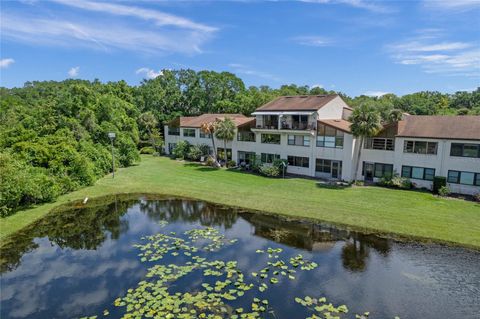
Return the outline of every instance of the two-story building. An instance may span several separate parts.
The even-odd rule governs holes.
[[[467,194],[475,194],[480,192],[480,116],[417,116],[405,115],[403,119],[397,123],[386,125],[375,137],[365,139],[363,145],[358,145],[358,139],[351,134],[349,118],[352,110],[339,95],[316,95],[314,96],[290,96],[280,97],[260,107],[249,117],[239,114],[205,114],[195,117],[180,117],[165,126],[165,150],[168,155],[179,140],[185,140],[193,144],[206,144],[212,147],[211,137],[203,133],[200,128],[202,124],[229,117],[234,121],[236,128],[236,139],[227,143],[226,150],[222,141],[215,138],[216,151],[222,158],[225,150],[228,157],[238,163],[250,161],[254,156],[264,163],[271,163],[276,159],[284,159],[288,161],[287,173],[314,177],[350,181],[357,178],[374,181],[386,175],[398,174],[409,178],[419,187],[432,188],[433,175],[446,176],[452,192]],[[359,146],[362,150],[357,173],[355,170]]]

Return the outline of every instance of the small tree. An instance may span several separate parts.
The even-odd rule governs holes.
[[[152,146],[152,147],[156,153],[160,153],[160,151],[162,147],[164,144],[164,142],[158,130],[156,128],[152,130],[150,136],[150,142]]]
[[[206,122],[208,123],[203,123],[200,128],[203,133],[208,134],[210,135],[212,143],[213,149],[213,155],[216,162],[217,160],[217,156],[215,144],[214,135],[216,126],[216,122]]]
[[[217,120],[216,126],[215,135],[218,139],[222,139],[224,142],[224,158],[226,164],[228,161],[226,147],[228,141],[232,141],[234,139],[235,133],[235,125],[233,121],[229,118],[227,117],[223,120]]]
[[[359,164],[361,156],[361,151],[363,147],[364,138],[374,136],[378,131],[381,127],[380,120],[381,122],[381,118],[374,105],[370,103],[364,103],[354,109],[349,119],[352,123],[351,128],[352,133],[355,137],[360,139],[356,164],[356,167],[354,176],[357,181]]]

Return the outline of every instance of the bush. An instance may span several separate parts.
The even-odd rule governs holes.
[[[476,193],[478,194],[473,195],[473,199],[477,202],[480,202],[480,193]]]
[[[176,158],[184,159],[187,157],[189,149],[190,149],[190,144],[186,141],[179,141],[175,146],[172,152],[172,155]]]
[[[234,160],[230,160],[226,163],[226,167],[229,168],[234,167],[236,166],[236,162]]]
[[[439,192],[440,188],[448,186],[447,185],[446,177],[440,176],[435,176],[433,180],[433,193],[435,194],[439,194]]]
[[[272,165],[266,165],[264,164],[260,166],[259,170],[260,174],[261,174],[268,177],[277,177],[280,175],[280,171],[279,167]]]
[[[444,197],[448,196],[451,193],[449,187],[447,186],[442,186],[438,191],[438,195]]]
[[[192,145],[188,151],[187,156],[187,158],[194,161],[198,161],[203,154],[202,155],[202,151],[199,146],[195,145]]]
[[[218,168],[218,166],[214,158],[210,156],[209,156],[206,161],[206,165],[209,166],[213,167]]]
[[[210,151],[210,146],[206,144],[203,144],[199,145],[199,147],[202,153],[202,156],[206,156],[209,155]]]
[[[148,147],[144,147],[140,149],[140,154],[149,154],[151,155],[155,153],[155,150],[150,146],[146,146]]]
[[[402,177],[397,174],[395,174],[391,177],[385,177],[385,176],[380,179],[377,184],[381,186],[398,188],[405,189],[409,189],[413,188],[413,183],[408,178]]]

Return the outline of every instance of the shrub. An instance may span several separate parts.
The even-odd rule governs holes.
[[[377,184],[381,186],[390,187],[392,187],[404,189],[409,189],[413,188],[413,183],[408,178],[402,177],[397,174],[395,174],[391,177],[385,177],[385,176],[380,179]]]
[[[203,154],[202,155],[202,151],[199,146],[196,145],[192,145],[188,151],[187,156],[187,158],[194,161],[198,161]]]
[[[202,144],[200,145],[199,146],[199,147],[201,151],[203,156],[209,155],[210,151],[210,146],[206,144]]]
[[[440,188],[445,187],[447,186],[446,177],[440,176],[435,176],[433,180],[433,193],[435,194],[439,194],[439,192]]]
[[[260,174],[261,174],[268,177],[277,177],[280,175],[280,171],[279,167],[272,165],[266,165],[264,164],[260,166],[259,170]]]
[[[449,186],[442,186],[438,191],[438,195],[444,197],[448,196],[451,193],[449,188],[447,187]]]
[[[476,193],[478,194],[473,195],[473,199],[477,202],[480,202],[480,193]]]
[[[229,160],[226,164],[227,169],[228,168],[237,166],[236,165],[236,162],[233,160]]]
[[[175,146],[172,152],[172,155],[176,158],[185,159],[187,156],[188,152],[190,148],[190,144],[186,141],[179,141]]]
[[[209,166],[217,168],[218,166],[214,158],[210,156],[209,156],[206,161],[206,165]]]
[[[140,154],[153,154],[155,153],[155,149],[154,151],[153,147],[149,146],[150,147],[144,147],[140,149]]]

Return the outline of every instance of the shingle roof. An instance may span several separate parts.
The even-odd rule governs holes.
[[[411,115],[406,117],[398,123],[398,131],[397,136],[402,137],[438,138],[441,139],[455,139],[480,140],[480,116],[415,116]]]
[[[177,119],[171,122],[171,125],[176,125],[182,127],[186,127],[199,128],[203,123],[213,122],[217,120],[222,120],[228,117],[234,122],[236,127],[240,126],[255,120],[255,118],[251,117],[247,117],[242,114],[214,114],[206,113],[208,114],[203,114],[199,116],[191,117],[179,117],[179,124]]]
[[[291,110],[296,111],[316,111],[324,106],[338,96],[336,93],[331,95],[312,95],[290,96],[283,96],[271,101],[264,105],[256,109],[256,111],[287,111]]]
[[[343,119],[321,119],[323,120],[318,120],[318,122],[324,124],[338,129],[345,132],[350,133],[351,131],[350,126],[351,124],[352,123]]]

